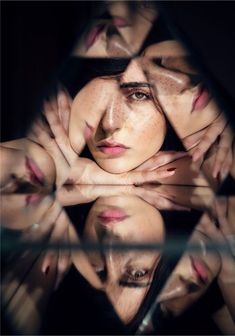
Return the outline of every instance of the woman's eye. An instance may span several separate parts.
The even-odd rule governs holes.
[[[133,93],[129,96],[129,97],[134,100],[139,101],[147,100],[151,97],[147,94],[142,92],[135,92]]]
[[[131,270],[129,273],[133,279],[138,280],[144,277],[148,272],[147,270]]]

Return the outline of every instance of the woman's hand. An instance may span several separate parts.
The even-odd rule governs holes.
[[[38,118],[34,123],[28,135],[28,138],[42,146],[52,158],[54,162],[56,170],[56,185],[58,186],[62,185],[66,178],[68,174],[70,166],[77,158],[77,154],[73,152],[73,151],[69,143],[68,137],[66,133],[65,127],[67,127],[70,110],[69,108],[70,100],[66,93],[61,90],[58,94],[57,98],[51,98],[51,100],[44,103],[44,108],[43,113],[46,119],[45,122],[42,118]]]
[[[201,221],[198,227],[201,231],[205,233],[213,242],[218,243],[220,247],[218,250],[221,260],[221,266],[220,271],[218,277],[218,283],[219,285],[226,304],[235,323],[235,224],[235,197],[224,198],[226,197],[220,197],[222,198],[217,198],[214,202],[210,216],[204,216]]]
[[[233,134],[229,126],[227,121],[222,113],[208,126],[208,127],[184,138],[183,143],[188,151],[189,150],[191,155],[194,162],[202,158],[211,147],[213,145],[215,145],[216,153],[213,165],[212,175],[215,179],[219,175],[220,180],[224,180],[228,174],[232,164],[232,154]]]
[[[46,275],[48,274],[55,264],[57,265],[56,269],[57,269],[55,284],[54,288],[57,288],[59,284],[68,270],[71,264],[70,250],[67,248],[63,248],[64,243],[68,248],[69,240],[69,228],[70,222],[65,212],[62,208],[59,202],[55,199],[51,204],[51,205],[38,221],[38,222],[33,224],[30,228],[24,231],[21,237],[21,242],[32,244],[36,242],[40,244],[41,241],[44,244],[53,245],[53,247],[47,251],[43,252],[43,258],[41,266],[41,271]],[[46,198],[49,199],[49,196]]]

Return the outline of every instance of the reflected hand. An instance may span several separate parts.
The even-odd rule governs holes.
[[[68,246],[69,240],[68,231],[70,222],[65,212],[61,207],[61,206],[56,199],[38,222],[33,224],[29,229],[25,230],[21,237],[21,240],[30,244],[37,242],[38,244],[42,243],[57,245],[54,248],[44,252],[44,255],[41,267],[42,272],[47,275],[51,267],[51,270],[56,263],[57,266],[57,272],[55,284],[56,289],[69,268],[71,264],[70,251],[67,249],[61,249],[59,245],[67,244]]]
[[[235,205],[235,200],[234,196],[229,198],[220,198],[215,200],[212,210],[212,214],[210,217],[205,215],[198,227],[201,230],[213,241],[222,245],[226,249],[219,249],[218,251],[220,255],[221,261],[221,268],[218,277],[218,282],[226,304],[234,321],[235,321],[235,224],[235,211],[234,213]]]

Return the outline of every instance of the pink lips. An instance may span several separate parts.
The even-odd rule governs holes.
[[[124,153],[124,152],[129,148],[121,144],[113,142],[105,141],[101,141],[97,146],[98,149],[102,152],[106,154],[110,154],[115,155]]]
[[[100,220],[101,224],[107,225],[107,224],[120,222],[127,218],[128,217],[126,213],[122,210],[117,208],[113,209],[108,209],[101,212],[98,216],[99,220]]]
[[[95,42],[98,37],[102,32],[104,30],[105,26],[104,24],[101,24],[94,26],[90,31],[88,35],[85,43],[86,45],[86,49],[88,50]]]
[[[30,176],[30,180],[33,184],[42,185],[40,186],[44,185],[44,176],[40,169],[39,168],[34,161],[30,158],[26,157],[26,163],[25,161],[26,168],[28,171]]]
[[[26,206],[29,205],[33,205],[38,203],[42,196],[38,194],[34,193],[34,194],[27,195],[26,198]]]
[[[207,268],[205,264],[202,260],[192,257],[190,257],[191,261],[192,267],[198,279],[205,284],[208,282],[208,272]]]
[[[127,21],[125,21],[127,20],[123,18],[118,16],[114,16],[112,20],[113,25],[115,25],[117,27],[121,28],[125,27],[129,25]]]
[[[205,107],[208,103],[210,99],[210,95],[207,89],[203,87],[200,87],[197,94],[196,95],[193,101],[192,107],[192,111],[199,110]]]

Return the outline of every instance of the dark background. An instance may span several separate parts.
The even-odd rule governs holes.
[[[96,3],[93,1],[1,1],[1,9],[2,55],[1,59],[2,79],[1,93],[2,113],[2,120],[1,137],[3,141],[24,136],[27,128],[37,112],[40,101],[51,79],[56,73],[71,50],[76,38],[84,28],[91,15],[91,8]],[[188,2],[171,1],[173,2],[157,2],[165,16],[169,21],[176,35],[193,50],[202,69],[211,82],[218,99],[225,111],[229,116],[232,124],[234,122],[235,90],[235,22],[234,18],[235,8],[235,2],[213,1],[206,2],[202,1]]]

